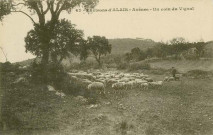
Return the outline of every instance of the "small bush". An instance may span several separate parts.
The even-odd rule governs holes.
[[[117,65],[117,69],[122,70],[123,69],[127,69],[129,66],[130,65],[126,62],[122,62]]]
[[[185,75],[184,73],[184,76],[196,78],[208,78],[208,77],[213,75],[213,73],[210,71],[196,70],[192,70],[188,71]]]
[[[58,85],[60,85],[62,81],[65,74],[64,70],[62,66],[54,63],[50,63],[47,65],[46,66],[46,70],[43,69],[45,69],[44,65],[43,65],[39,63],[33,62],[30,68],[30,72],[32,76],[31,82],[36,83],[42,84],[43,83],[49,84],[53,84],[57,87],[61,87]]]
[[[17,64],[15,65],[10,63],[10,62],[6,62],[4,63],[0,63],[0,72],[15,72],[19,71],[19,65]]]

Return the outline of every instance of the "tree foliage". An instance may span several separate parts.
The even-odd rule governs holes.
[[[10,0],[6,1],[2,0],[4,1],[0,1],[0,21],[2,21],[4,16],[10,14],[11,9],[12,7],[11,8],[12,1]]]
[[[106,53],[111,53],[111,43],[110,45],[108,39],[104,38],[106,37],[96,36],[92,36],[94,37],[88,37],[87,42],[88,45],[90,50],[94,56],[96,60],[99,64],[100,66],[101,64],[101,56],[108,54]]]
[[[49,22],[47,23],[45,29],[46,27],[45,33],[41,34],[41,33],[37,27],[35,27],[35,29],[29,31],[26,38],[25,37],[26,48],[26,52],[28,52],[28,51],[37,56],[41,56],[43,53],[42,51],[44,50],[42,45],[42,41],[40,40],[45,40],[45,38],[50,39],[50,43],[48,45],[49,50],[52,61],[59,63],[65,58],[69,56],[70,53],[77,55],[79,51],[78,47],[79,49],[80,44],[83,40],[83,32],[80,30],[75,29],[75,25],[71,24],[68,20],[62,19],[56,23],[56,27],[53,32],[50,27],[51,27],[51,22]]]

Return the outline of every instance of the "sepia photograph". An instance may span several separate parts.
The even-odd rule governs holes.
[[[0,135],[213,135],[213,0],[0,0]]]

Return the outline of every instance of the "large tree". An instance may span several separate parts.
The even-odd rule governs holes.
[[[70,53],[76,55],[79,53],[79,49],[80,45],[84,40],[83,39],[83,32],[80,30],[75,29],[75,25],[71,24],[71,22],[67,20],[63,19],[56,23],[56,28],[52,32],[50,28],[51,26],[50,22],[49,21],[46,25],[46,32],[45,30],[46,36],[44,36],[51,40],[50,41],[49,45],[51,49],[50,48],[50,53],[51,59],[54,63],[59,64],[61,63],[64,58],[68,57]],[[27,36],[25,39],[26,47],[26,51],[30,51],[33,54],[39,57],[42,55],[42,42],[38,39],[43,37],[39,37],[39,29],[36,28],[28,32]],[[51,32],[51,36],[50,34]]]
[[[87,43],[89,46],[89,48],[94,56],[94,57],[98,63],[100,67],[102,63],[101,62],[101,56],[108,54],[106,53],[111,53],[111,43],[110,45],[108,39],[104,38],[106,37],[96,36],[92,36],[94,37],[88,37]]]
[[[40,53],[42,54],[42,62],[44,65],[48,64],[49,60],[50,49],[51,45],[50,41],[51,39],[52,33],[50,33],[47,37],[46,32],[47,26],[49,27],[50,31],[54,31],[55,28],[60,16],[63,11],[68,11],[66,12],[71,13],[72,9],[78,6],[82,7],[83,8],[92,8],[97,4],[98,0],[18,0],[20,1],[14,0],[4,0],[0,2],[0,19],[2,20],[3,17],[13,12],[16,13],[21,13],[27,16],[32,22],[38,31],[39,37],[38,37],[39,42],[41,42],[42,49]],[[37,23],[33,17],[34,14],[38,17],[38,21]],[[49,21],[48,19],[47,21],[47,16],[46,16],[49,12],[51,16]],[[46,25],[48,21],[49,25]]]

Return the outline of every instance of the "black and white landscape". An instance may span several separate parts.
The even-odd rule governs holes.
[[[0,5],[0,130],[0,135],[213,135],[213,129],[213,28],[213,5],[212,0],[181,0],[177,1],[165,0],[134,0],[130,1],[126,0],[1,0]]]

